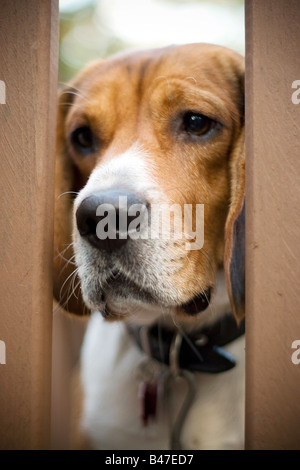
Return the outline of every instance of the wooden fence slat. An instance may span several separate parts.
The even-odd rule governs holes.
[[[0,449],[36,449],[49,448],[50,434],[51,339],[52,317],[52,252],[54,185],[55,125],[56,111],[58,48],[58,1],[2,0],[0,8],[1,25],[0,30],[0,79],[5,85],[5,104],[1,95],[0,114],[0,185],[1,189],[0,208],[0,339],[6,345],[6,364],[0,364]]]
[[[300,338],[300,136],[300,105],[292,102],[293,82],[300,79],[300,0],[246,0],[246,202],[246,391],[246,449],[300,449],[300,365],[292,363],[292,343]]]

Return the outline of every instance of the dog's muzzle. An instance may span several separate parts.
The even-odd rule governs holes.
[[[130,238],[134,240],[140,237],[144,230],[148,230],[151,221],[150,206],[149,202],[139,194],[130,192],[125,189],[111,188],[112,189],[95,192],[83,199],[76,210],[76,219],[77,227],[80,237],[92,247],[98,250],[99,256],[108,259],[110,264],[116,261],[128,263],[130,253],[135,258],[137,245],[133,243],[127,244]],[[134,276],[122,274],[122,269],[116,269],[111,265],[111,275],[103,281],[101,301],[105,303],[105,298],[131,299],[130,297],[149,304],[154,304],[157,297],[154,293],[155,289],[146,289],[141,287]],[[190,316],[194,316],[208,308],[211,296],[211,288],[209,287],[195,295],[192,299],[182,304],[172,305]],[[110,311],[106,304],[104,315]]]

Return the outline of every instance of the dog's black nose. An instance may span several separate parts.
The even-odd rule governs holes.
[[[141,232],[148,227],[148,217],[147,213],[149,204],[138,195],[123,190],[111,189],[112,190],[94,193],[83,200],[76,211],[76,219],[78,231],[82,237],[89,241],[90,244],[99,249],[102,249],[110,252],[122,246],[127,242],[129,238],[137,238],[141,237]]]

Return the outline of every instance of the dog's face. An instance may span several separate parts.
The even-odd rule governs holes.
[[[169,312],[177,318],[193,316],[206,309],[213,294],[217,270],[223,264],[224,248],[229,292],[235,312],[239,316],[243,303],[239,259],[242,244],[236,239],[241,227],[244,170],[243,133],[243,84],[244,70],[243,59],[237,54],[222,47],[194,44],[115,56],[87,67],[61,95],[59,109],[55,244],[55,293],[59,298],[69,290],[68,309],[77,313],[82,311],[81,292],[85,305],[92,310],[100,310],[108,320],[125,318],[137,311]],[[172,228],[167,238],[157,221],[163,214],[169,215]],[[174,237],[175,212],[168,210],[173,204],[182,220],[180,236]],[[112,219],[114,231],[104,240],[98,230]],[[74,258],[81,286],[72,277]],[[114,219],[108,218],[108,208],[114,209]],[[141,226],[148,229],[146,237],[141,235]],[[135,219],[130,209],[138,207]],[[69,191],[77,193],[72,202]],[[201,240],[197,239],[200,223]]]

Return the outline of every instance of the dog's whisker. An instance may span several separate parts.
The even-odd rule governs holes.
[[[71,273],[65,280],[61,287],[59,297],[62,298],[62,293],[64,288],[72,276],[77,274],[78,268],[75,268]]]
[[[68,250],[69,246],[68,244],[66,247],[67,248],[65,248],[61,251],[60,252],[57,246],[56,250],[57,254],[56,255],[54,258],[54,260],[55,260],[60,257],[62,257],[64,253]],[[64,257],[63,259],[65,260]]]
[[[54,303],[53,314],[56,315],[60,312],[61,308],[61,305],[58,303]]]
[[[80,282],[79,280],[75,287],[74,288],[74,283],[76,278],[77,270],[74,270],[73,274],[72,272],[72,277],[73,277],[68,286],[67,294],[66,296],[66,300],[64,304],[66,309],[68,309],[68,304],[70,299],[71,299],[74,295],[77,300],[78,298],[75,292],[76,292],[76,290],[80,284]]]
[[[65,252],[69,249],[71,245],[68,246],[68,247],[61,252],[58,253],[54,259],[62,258],[61,259],[66,262],[65,263],[61,270],[61,273],[63,273],[66,268],[70,265],[76,266],[76,264],[74,260],[76,255],[74,253],[70,258],[66,258],[64,255]]]
[[[58,251],[58,249],[57,249],[58,255],[63,254],[69,249],[72,247],[74,247],[74,242],[71,242],[63,245],[66,247],[61,251]]]
[[[66,258],[61,254],[57,255],[63,260],[65,261],[65,263],[62,269],[61,270],[62,273],[69,265],[76,266],[76,264],[74,260],[75,260],[75,254],[70,258]]]
[[[194,345],[187,334],[186,333],[182,328],[179,328],[179,330],[181,334],[185,339],[189,346],[192,351],[193,351],[200,361],[201,362],[203,362],[204,359],[203,358],[199,351]]]
[[[71,296],[72,298],[73,294],[78,301],[78,297],[76,293],[76,292],[81,283],[81,282],[79,279],[75,286],[75,282],[76,276],[74,276],[73,278],[72,285],[72,289]]]
[[[73,195],[77,196],[79,193],[80,192],[72,191],[68,191],[61,193],[57,198],[58,200],[62,197],[66,195]]]

